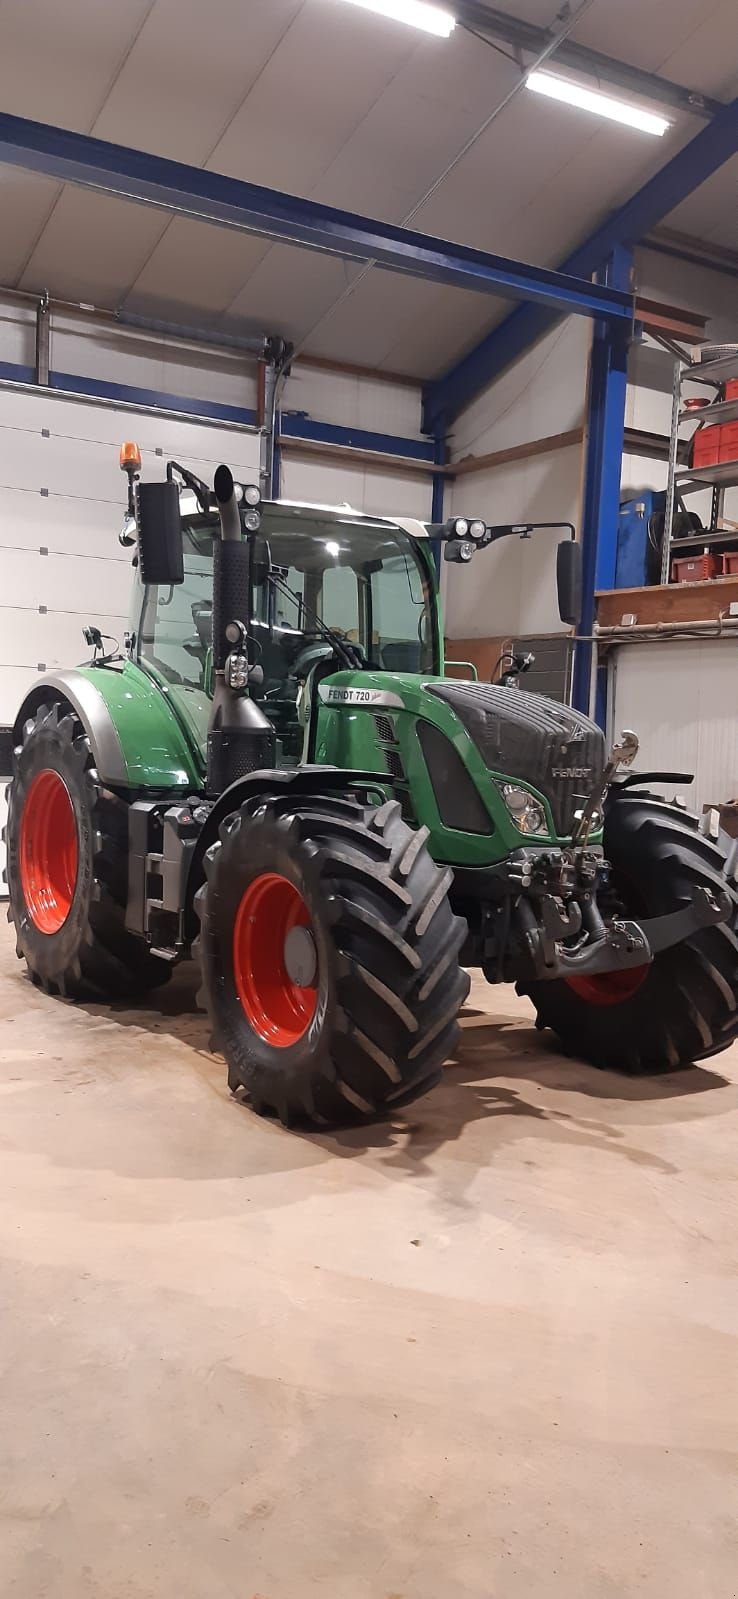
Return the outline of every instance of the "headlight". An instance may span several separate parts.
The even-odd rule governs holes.
[[[243,498],[247,506],[254,508],[258,506],[261,502],[261,491],[258,485],[249,484],[244,486],[243,493]]]
[[[253,532],[257,531],[261,524],[261,514],[259,510],[255,509],[249,509],[244,516],[244,522],[248,531]]]
[[[545,813],[542,806],[527,790],[512,784],[503,784],[501,790],[505,803],[517,829],[524,834],[549,833]]]
[[[483,539],[486,533],[486,523],[481,520],[475,520],[471,522],[469,529],[469,536],[476,541]]]
[[[604,814],[601,809],[597,808],[592,812],[588,825],[588,830],[590,833],[599,831],[603,827]],[[579,823],[582,819],[583,811],[580,809],[574,812],[575,823]]]
[[[463,518],[456,518],[454,524],[454,534],[456,538],[462,539],[466,537],[469,530],[469,525],[467,519]]]

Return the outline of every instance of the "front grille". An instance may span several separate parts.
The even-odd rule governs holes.
[[[449,681],[427,685],[428,691],[448,704],[463,723],[489,770],[529,783],[548,797],[556,831],[561,836],[571,835],[576,814],[603,773],[605,758],[604,735],[594,722],[569,707],[528,692],[495,685]]]
[[[377,737],[380,742],[393,744],[397,742],[396,736],[395,725],[391,718],[381,713],[372,713],[373,715]]]
[[[403,781],[406,777],[404,766],[399,752],[387,749],[383,752],[388,773],[392,777],[393,781]]]

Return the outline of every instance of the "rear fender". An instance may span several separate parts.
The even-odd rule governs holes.
[[[84,727],[89,738],[95,764],[101,779],[111,786],[125,786],[128,782],[127,767],[114,723],[104,699],[92,682],[79,671],[72,669],[49,675],[35,685],[22,704],[13,727],[13,737],[16,748],[22,741],[24,723],[34,715],[39,706],[54,700],[63,700],[69,704]]]
[[[25,699],[14,725],[15,744],[21,741],[24,722],[46,701],[57,699],[67,702],[80,720],[88,736],[99,777],[110,788],[125,788],[137,791],[160,790],[174,796],[201,791],[204,775],[204,761],[178,718],[172,699],[132,661],[103,667],[83,667],[50,674],[35,684]]]

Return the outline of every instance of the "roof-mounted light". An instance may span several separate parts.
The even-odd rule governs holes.
[[[444,8],[424,0],[346,0],[350,3],[389,19],[402,22],[439,37],[448,38],[456,26],[456,17]]]
[[[655,136],[663,136],[672,124],[667,119],[652,112],[580,83],[543,71],[534,71],[527,76],[526,87],[549,98],[622,124]]]
[[[119,455],[119,464],[121,470],[127,472],[140,471],[142,465],[140,449],[136,442],[129,441],[123,443],[120,448]]]

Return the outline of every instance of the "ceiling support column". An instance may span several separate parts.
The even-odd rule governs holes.
[[[591,636],[595,617],[595,590],[614,589],[625,417],[629,337],[624,331],[598,320],[595,325],[590,361],[585,476],[581,537],[583,561],[583,605],[578,633],[584,637],[575,647],[572,702],[577,709],[596,715],[604,726],[604,700],[592,678],[593,645],[585,640]],[[613,251],[601,274],[611,286],[628,287],[634,265],[631,251],[620,246]]]

